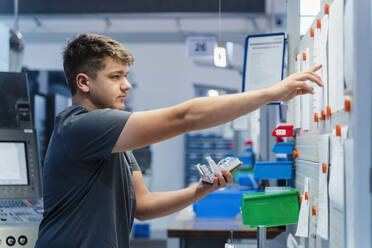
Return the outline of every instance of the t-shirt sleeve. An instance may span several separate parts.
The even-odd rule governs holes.
[[[141,169],[133,153],[131,152],[133,151],[127,151],[125,152],[128,159],[129,164],[130,162],[131,170],[134,171],[141,171]]]
[[[63,135],[64,143],[66,149],[71,156],[72,159],[82,161],[87,160],[108,159],[126,123],[129,118],[131,113],[126,111],[111,109],[100,109],[77,115],[72,118],[69,122],[65,124]]]

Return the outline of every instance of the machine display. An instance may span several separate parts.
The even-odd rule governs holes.
[[[0,172],[1,170],[0,179],[0,185],[28,185],[27,169],[26,152],[25,147],[25,143],[21,142],[0,142],[0,158],[1,156],[0,165]]]
[[[37,148],[36,143],[36,132],[32,129],[0,129],[0,168],[1,172],[0,177],[0,199],[9,199],[40,198],[41,196],[40,170],[39,165]]]

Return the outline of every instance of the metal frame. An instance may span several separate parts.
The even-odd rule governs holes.
[[[372,214],[371,176],[372,126],[372,74],[371,69],[372,65],[371,54],[372,45],[371,8],[371,1],[349,0],[353,2],[353,27],[355,40],[354,41],[354,59],[355,82],[353,82],[353,91],[354,95],[352,112],[354,129],[353,128],[354,142],[354,163],[353,172],[354,187],[352,190],[352,195],[347,195],[345,200],[353,202],[349,210],[354,217],[351,227],[354,231],[353,233],[347,233],[347,242],[350,247],[372,247],[372,230],[371,226],[372,222]]]

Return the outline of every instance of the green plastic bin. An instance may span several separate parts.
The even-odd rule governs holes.
[[[259,225],[262,225],[268,227],[279,226],[291,224],[297,224],[299,215],[299,203],[298,190],[292,188],[290,191],[278,193],[270,194],[263,193],[247,194],[243,195],[242,203],[242,207],[243,225],[249,225],[253,228]]]

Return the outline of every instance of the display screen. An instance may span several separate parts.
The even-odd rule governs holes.
[[[25,143],[21,142],[0,142],[0,185],[28,185],[27,167],[26,150]]]

